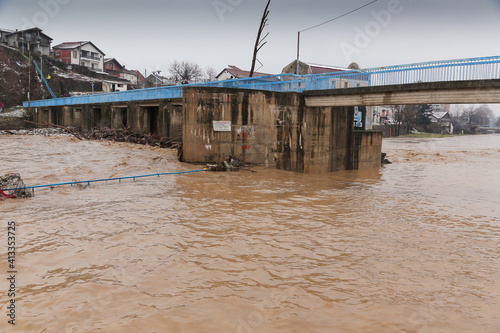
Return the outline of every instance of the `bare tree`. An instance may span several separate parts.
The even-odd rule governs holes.
[[[184,61],[180,62],[176,60],[169,65],[169,71],[173,77],[176,82],[186,83],[195,82],[199,80],[203,77],[203,72],[201,68],[198,64],[190,62]]]
[[[483,104],[476,109],[474,113],[475,117],[475,121],[477,125],[489,125],[493,121],[495,117],[493,112],[488,105],[484,104]]]
[[[489,125],[496,120],[493,112],[488,105],[482,105],[478,107],[475,105],[463,106],[465,105],[455,106],[451,113],[452,115],[452,122],[457,132],[465,132],[472,133],[474,126]]]
[[[257,37],[254,48],[252,64],[250,72],[249,77],[253,77],[255,68],[255,66],[257,59],[257,55],[259,51],[267,42],[263,42],[269,34],[268,32],[262,39],[261,36],[263,32],[263,31],[267,25],[269,12],[268,8],[269,8],[271,1],[272,0],[268,0],[268,2],[265,8],[261,21],[258,32]]]
[[[479,125],[489,125],[494,119],[494,112],[490,109],[488,105],[482,105],[478,107],[471,105],[473,106],[463,107],[460,117],[464,123],[470,126]]]
[[[207,67],[205,70],[205,73],[207,81],[215,81],[216,79],[217,73],[215,69],[211,67]]]

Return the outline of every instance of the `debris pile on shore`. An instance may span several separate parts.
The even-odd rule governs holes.
[[[130,128],[118,129],[112,129],[105,127],[95,128],[88,132],[83,132],[74,127],[68,127],[46,123],[38,124],[25,120],[26,123],[37,125],[50,126],[52,127],[12,130],[0,130],[0,135],[30,135],[53,136],[73,136],[81,140],[96,140],[105,141],[126,142],[164,148],[179,148],[180,144],[180,138],[163,138],[154,134],[142,134],[131,131]]]
[[[90,133],[86,133],[88,139],[95,140],[103,140],[119,142],[127,142],[146,145],[154,146],[164,148],[177,148],[180,140],[176,138],[163,138],[157,135],[153,134],[142,134],[131,131],[130,128],[118,129],[111,129],[106,127],[94,128]]]
[[[32,128],[32,129],[10,130],[0,130],[0,135],[28,135],[35,136],[33,135],[42,136],[72,136],[68,132],[63,129],[57,128]]]

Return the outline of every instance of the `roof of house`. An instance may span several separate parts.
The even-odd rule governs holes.
[[[37,27],[35,27],[31,28],[22,30],[16,30],[0,29],[2,32],[6,32],[8,33],[7,35],[17,34],[22,33],[29,31],[37,30],[38,31],[43,35],[49,39],[52,40],[54,39],[42,32],[43,30]]]
[[[243,70],[235,66],[229,64],[228,68],[226,68],[220,73],[215,77],[217,78],[223,73],[226,71],[230,73],[235,77],[233,78],[249,78],[250,76],[250,71]],[[274,74],[254,72],[253,77],[270,76]]]
[[[104,51],[103,53],[96,45],[89,41],[80,41],[78,42],[67,42],[59,44],[60,45],[53,46],[53,49],[57,49],[64,50],[64,49],[69,50],[75,49],[90,43],[93,47],[97,49],[101,54],[105,55]]]
[[[130,71],[134,73],[138,76],[138,80],[141,81],[145,79],[141,72],[137,70],[132,70]]]
[[[348,69],[344,69],[328,67],[315,66],[309,65],[309,66],[311,70],[312,74],[322,74],[326,73],[339,72],[345,71]]]
[[[307,63],[299,60],[299,71],[301,75],[314,74],[322,74],[339,72],[348,71],[349,69],[341,67],[335,66],[329,66],[311,63]],[[297,74],[297,60],[294,60],[282,69],[282,74]]]
[[[104,63],[113,62],[115,62],[119,67],[123,69],[125,67],[119,63],[115,58],[105,58],[104,61]]]
[[[447,112],[434,112],[433,111],[432,116],[438,119],[442,119],[443,118],[447,115],[449,116],[449,113]]]

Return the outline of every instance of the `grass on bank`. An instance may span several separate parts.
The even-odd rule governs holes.
[[[407,137],[424,138],[448,138],[453,136],[454,135],[444,134],[425,133],[420,133],[416,134],[410,134],[406,135]]]

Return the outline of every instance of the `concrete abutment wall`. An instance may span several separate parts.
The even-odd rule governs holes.
[[[183,118],[183,160],[189,162],[214,162],[231,156],[247,162],[289,171],[312,173],[332,172],[336,171],[379,167],[380,163],[382,137],[381,133],[364,131],[354,132],[353,128],[354,116],[354,107],[306,107],[301,93],[284,93],[229,89],[192,87],[184,89],[183,100],[184,109]],[[214,122],[223,122],[227,127],[222,130],[214,129]]]

